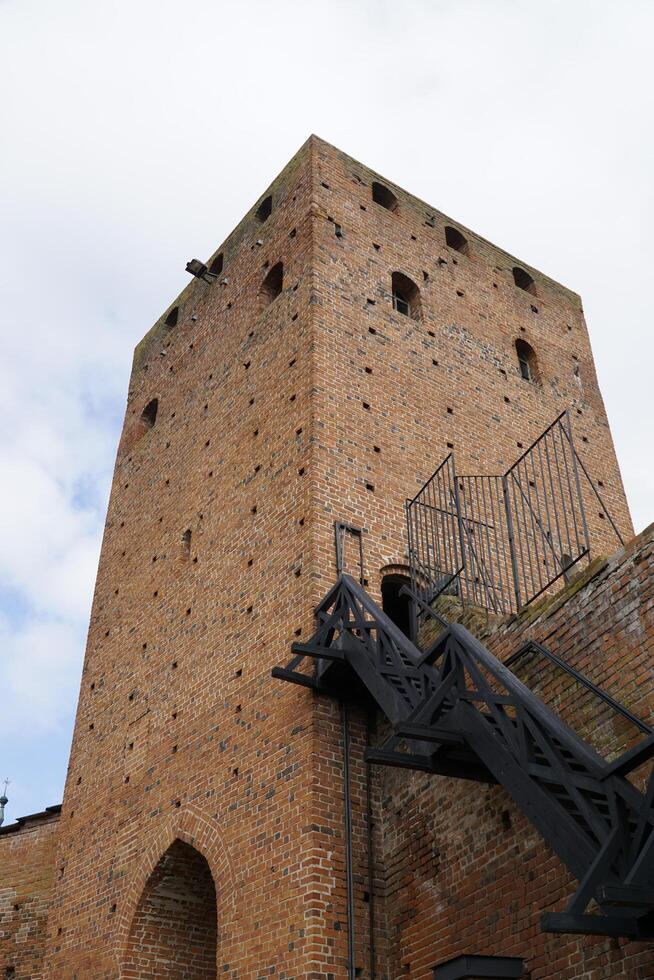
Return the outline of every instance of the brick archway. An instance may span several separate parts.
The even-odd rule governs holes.
[[[135,976],[128,961],[130,954],[130,933],[143,896],[147,893],[149,883],[156,885],[160,874],[162,858],[167,855],[168,866],[176,861],[195,860],[184,848],[188,848],[198,855],[197,870],[201,870],[201,861],[205,862],[215,887],[216,925],[215,940],[222,952],[226,952],[235,934],[237,911],[236,878],[230,854],[214,820],[192,805],[179,811],[155,834],[142,854],[122,903],[123,908],[114,946],[119,978]],[[209,891],[206,897],[210,900]]]
[[[123,963],[123,974],[131,980],[150,980],[155,976],[160,980],[179,980],[187,977],[196,980],[217,980],[217,923],[216,888],[208,863],[198,850],[177,838],[161,857],[147,881],[133,916]]]

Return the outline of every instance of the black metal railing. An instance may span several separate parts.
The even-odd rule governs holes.
[[[458,579],[464,568],[463,533],[460,510],[456,499],[457,489],[453,455],[449,454],[415,498],[407,504],[407,524],[411,579],[414,593],[431,602],[452,583]]]
[[[530,639],[503,663],[530,691],[551,708],[581,738],[592,745],[596,752],[609,762],[613,762],[622,755],[627,747],[632,748],[643,736],[650,737],[654,732],[650,726],[588,677],[537,641]]]
[[[575,449],[568,411],[562,413],[503,475],[458,475],[452,453],[447,457],[415,497],[406,504],[408,544],[413,593],[424,603],[431,603],[443,590],[456,588],[463,603],[481,606],[495,613],[506,614],[517,611],[550,588],[560,577],[567,577],[578,562],[590,556],[590,540],[581,485],[584,480],[600,503],[619,544],[624,542],[599,493]]]

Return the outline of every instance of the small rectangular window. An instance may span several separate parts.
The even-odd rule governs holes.
[[[410,307],[407,300],[396,292],[393,295],[393,308],[398,312],[409,317],[410,313]]]

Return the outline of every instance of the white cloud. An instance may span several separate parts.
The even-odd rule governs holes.
[[[17,629],[0,620],[0,639],[3,651],[3,730],[14,735],[28,733],[28,738],[40,739],[53,734],[60,734],[62,722],[70,716],[71,690],[76,694],[79,677],[79,649],[83,636],[71,623],[34,619],[26,625]],[[59,801],[42,801],[44,805]],[[64,737],[69,737],[69,732],[63,732]]]

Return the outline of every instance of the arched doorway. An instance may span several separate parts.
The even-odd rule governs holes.
[[[402,586],[409,583],[409,577],[399,573],[391,573],[383,576],[381,584],[382,606],[384,611],[406,636],[411,637],[411,601],[408,595],[401,595]]]
[[[210,980],[216,980],[217,930],[216,892],[212,875],[207,861],[196,849],[180,840],[175,840],[161,857],[148,879],[136,909],[130,930],[123,972],[135,980]]]

